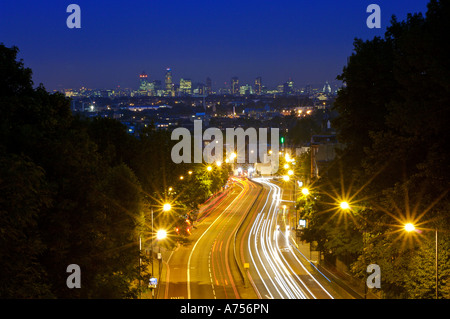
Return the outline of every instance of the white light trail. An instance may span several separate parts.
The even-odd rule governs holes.
[[[277,225],[277,217],[281,200],[281,188],[264,178],[257,178],[256,181],[269,187],[269,193],[265,201],[263,206],[257,215],[249,233],[248,244],[248,249],[251,260],[262,284],[266,291],[262,294],[258,292],[259,296],[264,295],[270,298],[296,298],[294,299],[305,298],[316,297],[294,270],[283,254],[289,254],[293,256],[295,260],[316,283],[331,298],[333,298],[329,292],[317,281],[296,256],[295,252],[290,248],[289,235],[289,227],[285,229],[286,236]],[[278,239],[280,235],[285,237],[284,245],[286,245],[288,249],[281,250]]]

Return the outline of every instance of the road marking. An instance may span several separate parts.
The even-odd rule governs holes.
[[[236,196],[233,200],[222,212],[211,224],[199,238],[194,245],[194,246],[189,255],[187,269],[187,285],[188,299],[191,299],[190,279],[190,265],[193,252],[194,252],[197,245],[205,234],[209,231],[209,230],[229,208],[230,206],[234,204],[234,202],[240,198],[240,196]],[[241,194],[244,190],[244,187],[241,191]]]
[[[214,299],[216,299],[215,290],[215,288],[213,282],[211,267],[211,254],[212,250],[210,250],[209,254],[208,263],[208,267],[210,279],[212,291],[213,291]],[[215,241],[214,243],[213,247],[214,249]]]

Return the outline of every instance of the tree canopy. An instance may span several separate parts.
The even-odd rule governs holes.
[[[23,61],[17,60],[18,48],[0,46],[0,188],[0,298],[134,298],[138,296],[139,264],[139,238],[146,243],[153,235],[148,222],[151,205],[160,205],[169,199],[178,208],[171,213],[173,221],[202,202],[224,185],[228,177],[228,169],[225,165],[213,174],[201,174],[195,177],[197,184],[186,187],[180,183],[179,176],[193,169],[194,165],[177,165],[171,161],[170,153],[173,142],[170,138],[170,132],[159,131],[151,127],[144,129],[138,139],[128,134],[125,126],[116,120],[100,118],[86,119],[75,117],[70,111],[70,100],[60,93],[49,94],[42,85],[33,88],[32,71],[24,66]],[[81,269],[82,289],[68,289],[66,267],[76,263]],[[169,187],[181,196],[175,197],[168,193]]]
[[[434,231],[438,229],[440,250],[439,269],[439,298],[448,298],[448,272],[450,261],[445,251],[449,241],[450,221],[449,208],[450,164],[448,120],[450,116],[450,61],[448,41],[443,41],[449,28],[450,6],[447,1],[431,0],[426,14],[409,14],[405,21],[398,21],[394,16],[383,38],[377,37],[366,41],[355,39],[354,50],[338,79],[343,81],[344,86],[338,94],[333,107],[338,114],[332,123],[337,132],[338,140],[346,146],[319,180],[314,181],[313,185],[321,199],[310,214],[312,228],[308,232],[308,239],[324,241],[323,252],[330,258],[345,260],[354,273],[363,277],[370,262],[380,265],[382,274],[382,293],[389,298],[428,298],[434,296],[434,255],[430,250],[434,242]],[[419,231],[407,233],[403,227],[406,222],[414,223]],[[336,205],[341,199],[349,202],[351,210],[345,211]],[[307,205],[304,200],[300,205]]]

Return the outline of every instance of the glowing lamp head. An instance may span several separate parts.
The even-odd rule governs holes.
[[[344,210],[346,210],[350,208],[349,204],[347,203],[349,202],[344,202],[346,201],[340,203],[340,208]]]
[[[415,226],[411,223],[406,223],[408,224],[405,224],[404,228],[407,232],[411,232],[415,230]]]
[[[306,188],[302,188],[301,192],[302,192],[303,195],[308,195],[309,194],[309,190]]]
[[[163,239],[167,237],[167,232],[164,230],[158,230],[156,234],[156,238],[159,240]]]
[[[288,175],[284,175],[283,178],[283,180],[287,182],[288,180],[289,182],[289,178],[290,179]]]
[[[207,171],[210,171],[208,172],[212,171],[212,166],[208,166],[207,169]]]
[[[167,203],[166,202],[163,206],[163,211],[164,211],[166,212],[171,210],[171,204]]]

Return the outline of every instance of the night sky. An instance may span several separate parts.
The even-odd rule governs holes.
[[[48,1],[15,0],[0,2],[0,41],[9,47],[14,45],[18,46],[26,66],[32,68],[34,85],[41,83],[49,90],[80,87],[101,88],[128,87],[137,90],[139,73],[145,70],[151,80],[164,80],[165,69],[171,66],[175,83],[179,82],[180,77],[190,78],[195,82],[204,82],[207,76],[211,77],[214,88],[221,87],[233,76],[238,76],[241,84],[253,84],[255,77],[262,76],[263,84],[271,88],[292,78],[297,88],[307,84],[320,86],[326,81],[332,82],[341,71],[352,51],[354,38],[371,39],[375,36],[382,36],[393,14],[400,20],[404,20],[407,13],[426,12],[426,0],[340,0],[244,1],[226,0],[192,1],[182,0],[108,1],[78,0],[64,1],[60,0]],[[369,29],[366,25],[366,8],[373,2],[381,7],[382,29]],[[81,29],[69,29],[66,25],[66,8],[71,2],[81,6]]]

